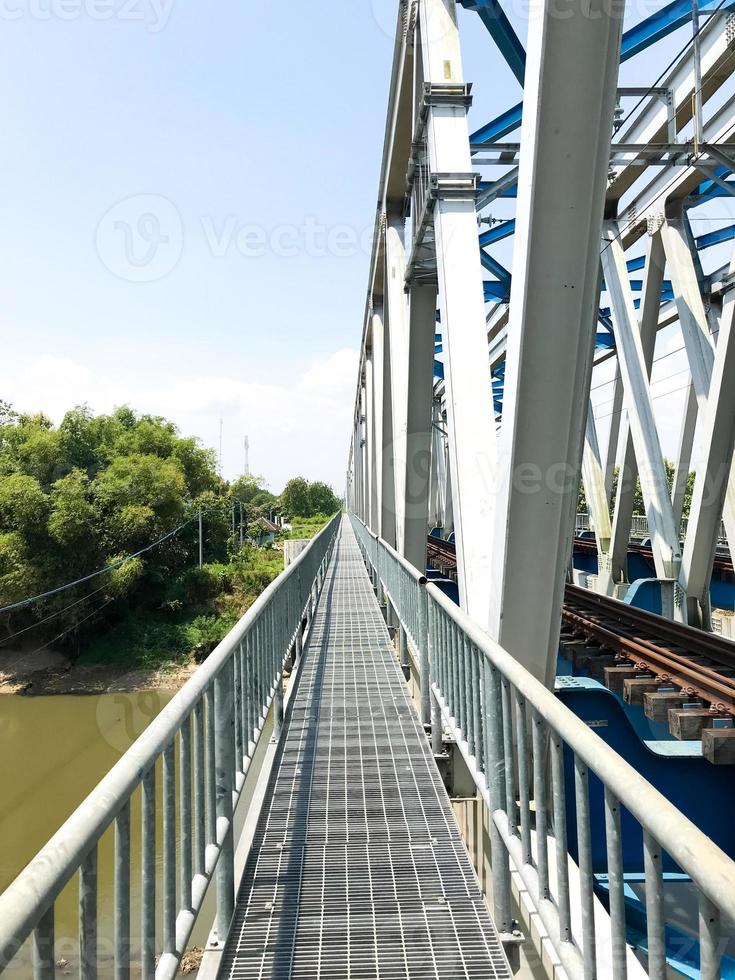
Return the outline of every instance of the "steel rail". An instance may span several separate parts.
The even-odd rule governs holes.
[[[143,900],[142,970],[145,980],[154,977],[154,948],[157,918],[163,908],[163,943],[155,973],[156,980],[168,980],[175,975],[215,871],[217,876],[217,926],[224,939],[234,908],[233,814],[267,715],[281,681],[283,666],[294,645],[299,646],[304,614],[309,623],[342,515],[337,514],[303,551],[265,590],[194,674],[0,897],[0,973],[9,965],[32,932],[34,937],[34,979],[43,980],[54,973],[53,935],[54,901],[78,870],[85,889],[95,863],[98,841],[114,821],[117,825],[115,871],[116,976],[128,975],[130,948],[130,857],[129,804],[138,786],[145,786],[141,816],[145,843],[142,856]],[[80,967],[83,978],[95,976],[97,921],[97,897],[87,890],[80,908],[80,937],[84,937],[84,954]],[[182,765],[191,764],[190,739],[193,720],[196,827],[192,827],[190,804],[181,807],[177,821],[174,747],[178,738]],[[163,761],[163,880],[161,888],[155,886],[155,765],[161,757]],[[176,903],[176,854],[190,881],[181,883],[180,905]],[[180,768],[178,779],[182,796],[192,777]],[[196,862],[191,866],[192,828],[196,833]]]
[[[710,703],[715,710],[735,715],[735,683],[709,667],[691,664],[690,658],[639,635],[632,635],[629,630],[639,628],[668,638],[672,643],[689,648],[694,656],[703,654],[727,668],[735,668],[735,646],[728,641],[625,604],[574,585],[567,584],[565,591],[565,604],[562,611],[563,621],[576,626],[622,656],[651,670],[664,681],[671,681],[680,685],[683,693],[697,696]],[[451,569],[453,565],[454,545],[441,539],[428,537],[427,552],[430,558]],[[608,619],[608,623],[596,621],[582,614],[584,609],[597,608]],[[616,629],[610,628],[609,620],[615,620]]]
[[[721,572],[727,572],[731,573],[735,572],[735,567],[732,560],[720,554],[716,554],[714,559],[713,568]],[[597,546],[595,540],[579,537],[574,537],[574,548],[577,550],[597,554]],[[635,541],[630,541],[628,547],[628,551],[641,555],[641,557],[652,560],[653,558],[653,553],[652,549]]]
[[[565,602],[570,606],[576,604],[595,609],[611,618],[644,629],[677,646],[682,646],[688,649],[695,655],[705,655],[727,668],[735,668],[735,644],[724,638],[666,618],[655,613],[640,609],[572,584],[567,584],[565,591]]]
[[[735,684],[727,682],[724,678],[716,680],[711,671],[688,665],[685,658],[657,647],[651,643],[616,632],[565,607],[562,613],[563,620],[579,627],[588,635],[600,640],[604,645],[638,665],[652,670],[661,681],[672,681],[681,686],[683,693],[699,696],[717,710],[735,714]]]

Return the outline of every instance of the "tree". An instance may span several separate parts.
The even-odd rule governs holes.
[[[340,509],[341,503],[330,486],[322,482],[316,481],[309,484],[308,489],[308,496],[310,512],[310,516],[318,514],[322,514],[326,516],[333,514]]]
[[[280,506],[285,516],[292,517],[306,517],[311,516],[309,492],[309,483],[302,477],[297,477],[288,481],[280,497]]]

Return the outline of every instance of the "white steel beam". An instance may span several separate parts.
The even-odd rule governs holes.
[[[373,347],[366,349],[365,363],[366,419],[366,449],[368,476],[368,512],[366,522],[372,530],[376,530],[378,524],[377,459],[377,445],[375,425],[376,420],[374,362]]]
[[[444,527],[446,508],[447,476],[445,439],[443,432],[443,422],[440,398],[434,398],[432,410],[432,460],[431,464],[434,493],[432,500],[432,521],[434,525]]]
[[[450,474],[457,553],[457,569],[461,605],[479,622],[487,622],[489,597],[495,440],[481,267],[479,257],[474,192],[468,187],[466,198],[445,193],[439,180],[434,209],[434,226],[443,344]],[[419,15],[423,79],[428,84],[462,86],[463,78],[455,0],[420,0]],[[433,175],[461,174],[469,177],[472,170],[465,105],[448,103],[430,106],[427,128],[429,163]]]
[[[623,388],[619,368],[618,366],[612,384],[613,395],[611,401],[610,426],[607,439],[604,466],[604,481],[606,496],[609,503],[612,492],[614,479],[614,472],[618,454],[618,447],[620,439],[620,434],[623,399]]]
[[[437,290],[435,285],[419,285],[415,283],[411,285],[409,301],[409,327],[405,458],[405,508],[403,540],[403,555],[415,567],[423,571],[426,565],[426,545],[429,509],[429,487],[431,452],[434,340],[436,325]]]
[[[648,381],[648,367],[644,353],[617,223],[610,221],[605,224],[604,243],[601,255],[604,275],[611,306],[619,361],[625,392],[625,402],[646,511],[657,576],[662,579],[677,578],[680,564],[679,529],[675,527],[665,467],[655,420]]]
[[[582,478],[586,498],[594,527],[598,556],[606,554],[609,548],[611,536],[611,526],[609,508],[609,499],[607,495],[592,403],[588,405],[582,466]]]
[[[376,492],[374,522],[370,527],[373,532],[382,536],[382,501],[383,479],[383,427],[384,423],[383,412],[384,337],[382,310],[374,310],[370,316],[370,332],[373,368],[373,381],[374,395],[373,399],[374,417],[374,443]]]
[[[601,0],[570,0],[561,18],[552,0],[533,0],[530,7],[513,269],[504,395],[501,466],[493,560],[491,634],[538,678],[551,685],[555,673],[563,591],[568,564],[581,467],[599,297],[599,253],[621,35],[622,9]]]
[[[612,594],[614,585],[627,581],[627,558],[638,468],[627,412],[622,422],[617,487],[613,514],[612,533],[610,549],[602,571],[601,591]],[[658,325],[661,289],[664,275],[665,260],[661,235],[657,232],[649,237],[644,270],[644,280],[639,322],[641,351],[643,360],[643,378],[648,384],[652,366]],[[621,375],[621,392],[625,395]],[[678,523],[674,519],[674,526],[679,527]]]
[[[698,410],[697,396],[691,380],[687,390],[680,431],[672,490],[672,505],[676,527],[680,528],[682,523],[683,510],[689,477]]]
[[[661,231],[678,314],[700,415],[702,415],[706,405],[714,359],[714,350],[710,336],[709,325],[691,249],[686,216],[667,219]]]
[[[675,218],[668,218],[662,230],[669,270],[697,404],[697,418],[703,423],[707,407],[715,356],[708,314],[703,302],[697,268],[692,251],[691,236],[686,215]],[[728,543],[735,542],[735,473],[733,473],[733,485],[725,496],[723,517]],[[704,444],[702,435],[698,435],[699,423],[694,438],[694,472],[700,474],[698,447]],[[729,469],[732,462],[731,458],[726,461]]]
[[[399,553],[404,554],[406,483],[406,452],[409,356],[409,325],[408,304],[405,288],[406,258],[403,237],[403,220],[389,220],[386,232],[386,255],[385,308],[388,324],[391,368],[390,373],[392,415],[393,419],[393,449],[396,546]]]
[[[735,293],[731,291],[725,295],[707,405],[698,432],[697,456],[699,460],[681,567],[680,584],[687,599],[687,620],[693,624],[711,629],[709,587],[718,538],[723,505],[728,496],[731,510],[735,508],[731,467],[735,445],[735,332],[732,325],[735,308]]]
[[[382,322],[383,352],[382,385],[382,434],[380,446],[381,456],[381,503],[380,534],[392,547],[396,546],[396,512],[395,508],[394,453],[391,364],[390,321],[383,315]]]

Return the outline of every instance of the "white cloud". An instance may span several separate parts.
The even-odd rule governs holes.
[[[22,411],[43,411],[58,422],[69,408],[86,401],[95,412],[108,412],[116,405],[127,403],[137,410],[163,415],[175,421],[183,434],[198,436],[204,444],[218,450],[222,418],[222,460],[224,477],[232,478],[243,471],[244,436],[250,437],[250,470],[263,475],[277,491],[289,477],[300,474],[312,479],[325,479],[341,491],[348,447],[357,367],[357,352],[344,348],[312,363],[306,372],[293,379],[284,376],[283,383],[274,384],[222,375],[192,375],[154,390],[130,378],[124,383],[68,358],[45,356],[31,362],[15,376],[0,377],[0,395]]]

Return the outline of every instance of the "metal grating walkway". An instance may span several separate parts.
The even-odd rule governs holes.
[[[350,524],[345,518],[325,582],[281,750],[269,784],[254,843],[241,884],[233,926],[218,976],[232,978],[394,980],[510,977],[505,957],[488,913],[425,736],[409,696]]]

